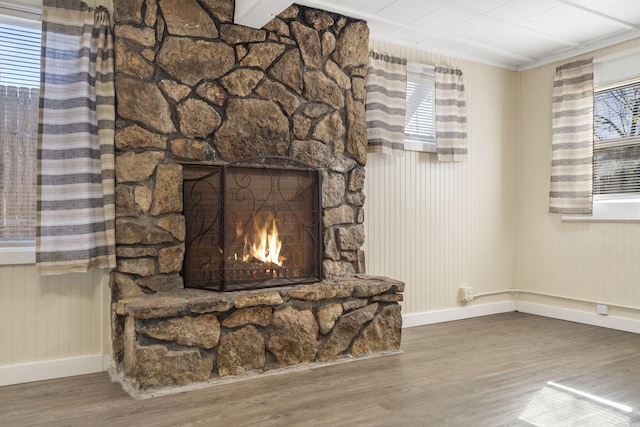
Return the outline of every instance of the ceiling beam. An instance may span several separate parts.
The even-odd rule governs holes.
[[[235,0],[234,23],[241,25],[259,29],[265,25],[293,3],[289,0]]]

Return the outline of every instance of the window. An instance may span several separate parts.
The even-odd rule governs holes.
[[[407,82],[404,142],[405,142],[405,149],[420,151],[435,152],[435,82],[434,67],[423,64],[409,62],[407,65]]]
[[[0,2],[0,252],[5,263],[32,262],[33,242],[35,238],[37,146],[40,68],[40,48],[41,36],[39,15],[25,8],[10,9]],[[26,259],[15,253],[31,252]]]
[[[639,81],[595,92],[594,98],[594,167],[593,194],[601,199],[614,197],[640,197],[640,79]]]

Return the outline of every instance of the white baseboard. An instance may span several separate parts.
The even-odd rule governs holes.
[[[516,301],[516,310],[520,312],[585,324],[613,329],[640,334],[640,320],[619,317],[608,315],[601,315],[596,313],[557,307],[553,306]]]
[[[491,303],[435,311],[409,314],[403,315],[403,328],[408,328],[412,327],[458,320],[482,316],[516,311],[515,301],[505,301],[501,302]]]
[[[87,374],[91,373],[102,372],[110,367],[112,359],[110,355],[99,355],[84,356],[13,365],[0,366],[0,386],[25,383]]]
[[[640,334],[640,320],[599,314],[595,313],[552,306],[518,301],[506,301],[502,302],[483,304],[464,307],[403,315],[403,328],[407,328],[489,315],[517,311],[525,313],[596,326]]]

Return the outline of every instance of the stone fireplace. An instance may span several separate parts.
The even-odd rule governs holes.
[[[365,79],[367,74],[368,26],[362,21],[293,4],[260,30],[233,25],[233,0],[114,0],[117,123],[116,121],[116,234],[118,267],[111,273],[113,352],[118,376],[134,393],[199,383],[305,363],[321,363],[347,357],[398,350],[401,332],[402,283],[386,278],[365,276],[364,254],[364,189],[367,139],[364,121]],[[240,220],[226,215],[228,208],[222,207],[223,221],[215,226],[224,241],[233,241],[231,249],[210,244],[223,254],[221,258],[196,255],[196,262],[185,255],[190,251],[193,236],[185,218],[193,203],[183,194],[184,184],[210,174],[255,173],[248,159],[281,159],[286,170],[316,171],[320,185],[315,195],[317,206],[297,215],[313,226],[302,231],[311,237],[289,237],[301,225],[284,215],[284,207],[307,198],[303,177],[294,173],[282,181],[288,196],[257,215],[254,212]],[[259,265],[252,258],[242,272],[237,261],[248,246],[234,233],[255,234],[256,220],[269,230],[278,225],[286,237],[280,241],[297,247]],[[224,273],[218,285],[191,286],[190,271],[203,271],[208,261],[238,267]],[[305,262],[276,264],[305,254],[315,258],[316,267]],[[221,292],[228,283],[225,273],[241,278]],[[224,197],[238,190],[221,186]],[[301,273],[286,271],[290,264],[302,269]],[[245,285],[257,281],[264,284],[248,290]],[[302,186],[289,187],[295,180]]]

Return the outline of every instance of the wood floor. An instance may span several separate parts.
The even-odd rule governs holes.
[[[640,425],[640,335],[518,313],[509,313],[403,330],[402,353],[249,380],[144,400],[132,399],[104,373],[0,388],[0,426],[346,426],[519,426],[542,425],[604,426]],[[609,400],[598,403],[594,396]],[[613,401],[628,407],[614,407]]]

